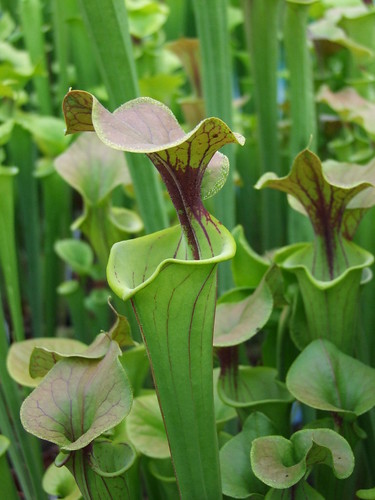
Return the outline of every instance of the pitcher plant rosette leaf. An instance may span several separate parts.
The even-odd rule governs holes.
[[[275,260],[278,265],[296,275],[304,304],[307,328],[304,338],[296,342],[301,349],[312,340],[324,336],[349,353],[354,341],[357,321],[358,295],[364,269],[373,262],[373,256],[350,241],[364,212],[374,203],[372,175],[360,169],[354,169],[345,177],[338,180],[334,173],[326,174],[318,157],[307,149],[297,156],[288,176],[281,178],[272,173],[268,173],[261,177],[256,186],[258,188],[270,187],[287,193],[290,197],[292,207],[303,213],[307,214],[313,227],[315,237],[312,243],[298,244],[283,249],[275,254]]]
[[[344,438],[334,431],[327,429],[306,429],[294,433],[289,440],[281,436],[268,436],[256,438],[252,443],[251,452],[251,464],[254,475],[270,487],[284,489],[291,487],[301,481],[314,464],[325,464],[332,468],[334,475],[339,479],[344,479],[350,476],[354,467],[354,456],[349,444]]]
[[[321,339],[313,342],[307,346],[290,367],[286,379],[286,383],[289,390],[299,401],[316,409],[337,413],[343,418],[354,419],[368,411],[375,405],[375,394],[373,389],[375,385],[375,370],[356,359],[343,353],[331,342]]]
[[[224,184],[229,165],[226,157],[216,151],[227,143],[243,144],[243,137],[232,132],[226,124],[217,118],[206,118],[189,133],[185,133],[170,110],[160,103],[148,98],[139,98],[124,104],[113,113],[108,112],[89,92],[71,91],[66,96],[63,104],[68,133],[84,130],[95,131],[101,140],[110,147],[129,152],[146,153],[162,177],[178,215],[180,225],[140,238],[115,244],[112,248],[107,269],[107,275],[110,286],[124,301],[131,300],[149,356],[155,385],[161,409],[181,498],[221,498],[221,486],[213,399],[212,342],[216,295],[216,269],[218,263],[229,259],[235,254],[235,243],[229,232],[205,209],[202,200],[215,194]]]
[[[103,440],[101,436],[121,422],[130,411],[133,397],[128,377],[119,359],[122,354],[120,347],[133,345],[127,319],[117,313],[117,321],[109,332],[102,332],[89,347],[79,342],[63,339],[34,339],[33,343],[26,341],[15,346],[11,358],[20,360],[19,367],[29,358],[29,367],[30,377],[35,377],[39,385],[26,399],[21,408],[21,422],[27,431],[41,438],[57,444],[62,452],[56,460],[56,466],[66,465],[73,475],[84,498],[97,498],[100,492],[101,498],[112,498],[123,490],[124,498],[135,498],[136,482],[132,466],[136,464],[136,453],[131,445]]]

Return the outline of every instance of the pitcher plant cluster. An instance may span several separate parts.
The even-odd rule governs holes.
[[[70,2],[66,14],[57,1],[52,6],[58,80],[52,93],[47,83],[48,61],[43,55],[43,12],[38,0],[19,2],[18,10],[3,0],[0,21],[0,69],[10,73],[0,86],[0,147],[0,164],[11,159],[14,166],[0,166],[0,287],[6,307],[0,301],[0,479],[7,499],[25,498],[104,499],[123,498],[131,500],[312,499],[375,498],[375,375],[372,331],[375,315],[368,309],[375,298],[372,279],[375,189],[373,78],[375,9],[370,5],[330,7],[329,2],[306,0],[245,0],[242,5],[224,0],[177,2],[101,0],[101,9],[93,9],[88,2]],[[229,37],[247,44],[251,65],[251,95],[233,103],[229,69]],[[24,86],[30,82],[41,114],[24,112]],[[287,124],[280,124],[278,96],[288,78]],[[194,12],[196,38],[172,39]],[[174,72],[175,65],[186,73],[191,95],[175,98],[181,74]],[[27,52],[12,47],[18,15]],[[53,118],[54,97],[61,104],[65,121],[65,136],[59,118]],[[99,64],[93,67],[84,56],[93,45]],[[280,38],[285,52],[284,68],[278,68]],[[43,200],[43,229],[39,228],[38,196]],[[256,114],[244,119],[237,107],[249,108]],[[240,49],[233,46],[239,67],[245,61]],[[314,44],[318,64],[313,69],[310,42]],[[67,86],[76,67],[78,85]],[[346,72],[346,87],[340,81],[337,68]],[[68,65],[68,44],[74,57],[74,68]],[[158,65],[170,68],[167,75],[157,72]],[[325,112],[317,121],[317,102]],[[29,159],[39,156],[35,172]],[[72,38],[66,27],[76,21]],[[18,237],[26,249],[18,255]],[[106,90],[98,84],[101,70]],[[43,259],[38,253],[43,233]],[[244,23],[245,35],[237,34]]]

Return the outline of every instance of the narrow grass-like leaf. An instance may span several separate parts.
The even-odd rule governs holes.
[[[278,54],[278,39],[277,34],[278,30],[280,6],[281,2],[277,0],[246,0],[244,4],[245,26],[251,62],[252,76],[254,84],[254,98],[258,121],[257,129],[261,161],[261,171],[265,172],[272,164],[272,169],[281,174],[281,166],[279,154],[278,125],[277,86]],[[286,217],[282,199],[279,195],[269,194],[261,197],[262,250],[264,250],[279,246],[283,243],[283,239]]]
[[[223,120],[230,126],[232,125],[232,102],[233,98],[230,66],[231,68],[231,57],[229,47],[229,40],[227,14],[227,0],[194,0],[193,5],[199,40],[202,63],[201,71],[202,75],[202,87],[207,116],[216,116]],[[214,214],[227,228],[234,228],[235,204],[233,184],[233,173],[231,173],[226,186],[214,201]],[[234,150],[228,148],[226,152],[234,171]],[[222,288],[228,288],[229,279],[227,275]]]
[[[39,206],[39,199],[37,187],[37,182],[33,175],[36,156],[36,152],[31,135],[28,131],[24,130],[22,126],[17,125],[13,127],[11,139],[8,146],[11,160],[13,165],[16,165],[19,170],[17,177],[18,197],[17,196],[22,232],[22,236],[25,245],[27,258],[27,278],[23,286],[23,290],[27,297],[31,310],[32,334],[38,336],[43,332],[42,323],[43,308],[42,301],[41,262]]]
[[[45,51],[46,44],[44,39],[42,11],[42,3],[38,0],[22,0],[20,3],[20,16],[22,23],[22,27],[25,44],[31,59],[32,63],[38,67],[38,73],[33,78],[39,106],[42,113],[46,115],[52,115],[53,108],[48,75],[47,62]]]
[[[89,331],[87,313],[85,306],[85,298],[83,289],[80,283],[76,280],[70,280],[62,282],[58,287],[57,290],[58,295],[65,298],[67,302],[69,314],[75,336],[78,340],[89,344],[92,339],[91,331]]]
[[[308,47],[307,26],[309,7],[315,0],[302,2],[298,0],[287,0],[285,8],[284,43],[286,55],[287,67],[289,71],[290,101],[291,112],[290,117],[291,126],[290,147],[290,161],[292,162],[296,155],[308,145],[315,152],[317,141],[317,130],[314,89],[313,87],[312,56]],[[297,215],[292,210],[289,214],[288,222],[289,242],[305,241],[311,237],[311,229],[306,220]]]
[[[10,443],[8,438],[0,434],[0,475],[2,483],[2,493],[7,499],[12,500],[16,500],[19,498],[11,472],[11,470],[7,461],[6,454],[8,448]]]
[[[92,1],[80,0],[81,11],[88,30],[92,38],[101,73],[107,89],[112,107],[117,107],[127,100],[134,99],[139,93],[131,41],[127,23],[127,12],[123,0],[98,0]],[[162,191],[155,172],[151,168],[147,161],[140,157],[128,156],[128,162],[136,197],[145,226],[147,232],[151,232],[167,226],[167,218],[166,211],[162,197]],[[117,61],[121,61],[120,66]]]
[[[23,316],[21,306],[21,297],[20,293],[16,245],[15,237],[14,216],[14,207],[13,178],[19,171],[15,168],[0,167],[0,229],[1,233],[0,238],[0,262],[5,282],[9,306],[11,314],[13,329],[12,334],[15,340],[19,341],[24,339],[24,335]]]
[[[2,431],[11,441],[10,447],[8,452],[17,477],[20,483],[22,490],[31,498],[39,498],[43,499],[45,497],[41,487],[42,467],[39,443],[32,437],[26,434],[21,424],[19,416],[21,401],[21,395],[18,387],[9,376],[6,365],[6,360],[8,349],[6,325],[0,299],[0,377],[1,381],[0,400],[0,427]]]
[[[43,297],[44,301],[44,307],[45,329],[42,333],[47,336],[53,336],[57,321],[58,298],[57,293],[57,288],[63,279],[63,273],[62,264],[54,250],[54,245],[57,240],[68,236],[68,227],[71,209],[70,208],[70,194],[68,187],[54,170],[51,162],[47,161],[35,174],[41,180],[43,207],[45,216],[44,233],[44,262],[43,269],[44,293]]]

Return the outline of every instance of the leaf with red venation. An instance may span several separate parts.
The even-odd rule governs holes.
[[[293,163],[290,173],[283,178],[279,178],[273,173],[267,173],[263,175],[256,185],[257,189],[268,187],[282,191],[290,195],[297,200],[298,204],[292,203],[296,209],[300,205],[309,217],[313,227],[316,239],[314,250],[314,256],[309,255],[308,259],[313,262],[313,275],[320,279],[332,279],[344,271],[351,262],[350,249],[346,248],[341,240],[342,232],[343,215],[352,200],[365,190],[373,187],[372,181],[350,177],[350,182],[339,179],[330,180],[323,170],[320,158],[307,149],[298,154]]]
[[[220,148],[229,143],[244,144],[244,138],[239,134],[234,133],[224,122],[217,118],[208,118],[199,123],[191,132],[185,133],[170,110],[158,101],[143,97],[125,103],[112,113],[102,106],[96,98],[85,92],[74,90],[66,95],[63,106],[68,134],[82,129],[77,128],[77,120],[82,128],[82,122],[87,123],[86,117],[91,111],[91,120],[87,130],[93,126],[97,135],[107,146],[119,150],[147,154],[158,170],[166,186],[188,239],[190,246],[194,248],[194,256],[198,259],[198,249],[193,245],[197,238],[191,226],[191,219],[204,220],[208,215],[200,199],[214,195],[224,184],[228,171],[228,161],[226,157],[217,153]]]
[[[63,102],[63,112],[66,119],[67,128],[65,133],[66,135],[78,132],[87,131],[95,131],[94,127],[92,123],[91,114],[93,96],[87,92],[82,91],[78,94],[74,92],[69,92],[66,96]]]
[[[132,402],[132,391],[126,374],[122,367],[118,358],[122,353],[116,341],[111,341],[105,356],[99,359],[77,358],[69,358],[61,360],[51,369],[41,383],[24,402],[21,408],[21,421],[26,430],[38,437],[55,443],[65,450],[75,450],[83,448],[102,433],[118,424],[129,413]]]
[[[343,236],[351,241],[363,217],[371,207],[375,205],[375,159],[365,165],[328,160],[322,163],[324,176],[331,185],[350,188],[362,182],[367,182],[372,185],[361,191],[349,201],[343,215],[341,228]],[[288,197],[290,205],[296,210],[305,215],[307,215],[306,211],[296,198]]]
[[[45,339],[41,339],[33,344],[33,348],[29,355],[29,373],[32,378],[37,378],[44,377],[53,366],[59,361],[68,358],[99,359],[104,357],[108,351],[112,341],[116,341],[120,347],[131,346],[135,344],[132,338],[129,323],[126,317],[118,313],[110,303],[109,304],[116,317],[116,322],[108,333],[104,332],[98,335],[92,343],[85,349],[77,352],[74,348],[74,344],[72,341],[72,349],[70,352],[65,349],[64,351],[54,350],[53,345],[48,342],[44,342]]]

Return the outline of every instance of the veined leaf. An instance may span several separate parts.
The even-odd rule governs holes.
[[[289,390],[296,398],[305,404],[317,409],[339,413],[350,418],[361,415],[371,409],[375,404],[375,394],[373,390],[375,386],[375,370],[359,361],[343,353],[333,344],[327,340],[320,339],[309,344],[296,359],[290,368],[286,379],[286,383]]]
[[[353,453],[347,441],[337,433],[329,429],[307,429],[296,432],[289,441],[281,436],[268,436],[255,439],[252,444],[251,453],[251,465],[256,476],[269,486],[276,488],[288,488],[298,483],[303,477],[310,466],[314,464],[326,464],[331,467],[336,477],[342,479],[349,477],[354,469],[354,458]]]
[[[86,446],[105,431],[115,426],[129,413],[132,402],[132,394],[128,379],[118,359],[121,352],[117,343],[112,341],[105,356],[101,359],[71,358],[60,360],[48,373],[41,383],[24,402],[21,408],[21,421],[26,430],[40,438],[45,439],[57,444],[64,450],[78,450]]]

